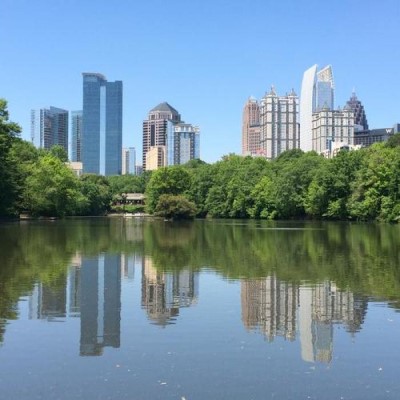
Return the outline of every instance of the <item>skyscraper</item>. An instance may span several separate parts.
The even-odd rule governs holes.
[[[264,154],[267,159],[273,159],[280,155],[283,151],[299,148],[298,101],[298,97],[293,90],[285,96],[278,96],[273,87],[271,90],[261,101],[260,110],[260,140]]]
[[[262,152],[262,148],[260,138],[260,109],[258,101],[251,96],[245,104],[243,109],[242,124],[242,156],[253,155],[260,155]]]
[[[353,91],[352,95],[346,104],[353,110],[354,114],[354,122],[356,126],[357,130],[363,130],[367,131],[368,129],[368,124],[364,107],[361,102],[357,97],[355,92]]]
[[[181,117],[177,110],[170,106],[166,101],[158,105],[149,112],[148,119],[143,121],[143,152],[142,154],[143,170],[146,170],[146,154],[152,147],[159,146],[166,146],[167,142],[167,132],[173,132],[173,125],[177,123],[181,122]]]
[[[334,84],[332,67],[329,65],[317,72],[316,101],[316,110],[319,110],[323,108],[334,109]]]
[[[312,151],[312,120],[314,112],[323,108],[332,109],[334,108],[334,85],[332,67],[329,65],[317,72],[318,66],[315,64],[304,72],[302,83],[300,102],[300,148],[304,151]]]
[[[82,130],[82,111],[71,111],[71,131],[72,135],[71,140],[72,140],[71,145],[71,155],[70,160],[73,162],[81,162],[81,152]]]
[[[128,148],[124,148],[122,151],[122,175],[128,174],[132,174],[135,175],[136,173],[136,151],[134,147],[130,147]]]
[[[31,142],[38,148],[49,149],[55,145],[59,145],[63,147],[68,155],[68,111],[63,109],[52,106],[48,109],[31,110]]]
[[[175,125],[172,131],[167,133],[167,161],[168,165],[178,165],[187,163],[190,160],[200,158],[200,133],[199,128],[182,122]]]
[[[98,73],[83,73],[83,103],[82,126],[82,145],[81,154],[83,165],[83,171],[86,173],[94,173],[104,175],[114,175],[121,174],[122,162],[122,81],[108,82],[104,76]]]

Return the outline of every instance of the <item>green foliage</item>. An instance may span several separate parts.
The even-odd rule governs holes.
[[[157,205],[155,209],[155,215],[170,219],[193,219],[196,214],[196,205],[183,196],[179,195],[172,195],[164,194],[159,197]]]
[[[350,152],[342,151],[333,159],[325,160],[316,173],[308,189],[306,200],[306,210],[308,214],[319,218],[342,219],[346,219],[350,216],[346,205],[352,192],[351,186],[360,167],[365,153],[363,150]]]
[[[10,158],[10,149],[22,129],[17,124],[9,121],[9,116],[7,108],[7,102],[3,99],[0,98],[0,216],[7,216],[15,213],[15,206],[19,193],[19,185],[17,179],[17,166]]]
[[[161,195],[165,194],[178,195],[184,194],[190,188],[190,174],[188,170],[181,166],[172,166],[158,169],[152,173],[151,177],[146,189],[146,205],[149,213],[153,213],[155,210]]]
[[[51,147],[49,151],[51,155],[57,158],[61,161],[64,162],[68,162],[68,155],[65,149],[60,145],[55,145]]]
[[[151,175],[151,171],[145,171],[141,176],[126,174],[128,175],[119,175],[111,176],[107,177],[112,195],[120,195],[124,193],[145,193],[146,187]]]
[[[189,160],[187,163],[183,164],[183,167],[194,169],[206,165],[206,162],[203,161],[199,159],[191,159],[193,160]]]
[[[235,155],[228,155],[214,165],[212,172],[212,186],[209,188],[205,203],[205,207],[208,213],[213,217],[232,218],[248,218],[251,214],[251,209],[253,202],[251,195],[253,188],[261,178],[270,171],[270,165],[265,159],[261,158],[242,157]]]
[[[385,144],[385,146],[390,148],[399,147],[400,145],[400,133],[397,133],[395,134],[389,138]]]
[[[145,209],[145,205],[126,204],[122,204],[124,205],[112,205],[111,207],[111,211],[117,213],[133,213],[131,214],[140,213],[144,213]]]
[[[33,166],[30,175],[26,178],[23,196],[23,206],[29,213],[35,216],[62,217],[69,215],[81,215],[88,206],[88,200],[81,192],[78,178],[75,175],[63,162],[49,153],[44,156],[39,158],[38,162]]]
[[[206,206],[206,201],[209,191],[214,183],[214,172],[215,168],[214,165],[207,164],[203,164],[199,165],[194,169],[190,169],[190,187],[187,192],[187,196],[189,200],[195,203],[197,207],[197,216],[202,217],[206,217],[208,210]]]
[[[85,208],[81,210],[81,215],[103,215],[109,210],[112,197],[109,182],[105,177],[93,174],[83,174],[80,180],[81,184],[81,193],[85,196],[87,200],[87,204]]]
[[[308,188],[314,176],[325,160],[313,152],[306,153],[291,150],[286,156],[284,152],[277,160],[272,162],[272,170],[269,175],[264,177],[254,188],[252,195],[254,199],[253,205],[249,214],[255,218],[282,219],[305,217],[305,201]]]
[[[400,147],[391,148],[381,144],[375,144],[367,149],[362,165],[356,176],[352,189],[352,195],[349,201],[349,210],[352,217],[357,219],[366,220],[378,219],[386,221],[398,221],[400,217]]]

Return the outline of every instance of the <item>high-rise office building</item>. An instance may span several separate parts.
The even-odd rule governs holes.
[[[327,108],[323,108],[323,109],[314,113],[313,114],[312,145],[312,149],[320,154],[331,153],[333,144],[334,142],[337,148],[337,144],[353,146],[354,144],[354,112],[349,106],[345,106],[342,110],[331,110]]]
[[[59,145],[63,147],[68,155],[68,111],[63,109],[52,106],[48,109],[31,110],[31,142],[38,148],[49,149],[55,145]]]
[[[70,160],[73,162],[81,162],[81,152],[82,130],[82,111],[72,111],[71,114],[71,153]]]
[[[323,109],[334,109],[334,84],[332,67],[329,65],[317,72],[318,66],[314,65],[304,72],[301,89],[300,106],[300,148],[304,151],[309,151],[313,150],[312,145],[312,132],[313,126],[312,121],[314,112]]]
[[[346,104],[348,106],[353,110],[354,114],[354,121],[356,130],[364,130],[364,131],[368,130],[368,124],[364,107],[361,102],[357,97],[355,92],[353,91],[352,95]]]
[[[142,160],[143,170],[147,170],[146,159],[147,152],[153,147],[166,146],[167,142],[167,132],[173,132],[173,125],[181,122],[181,117],[177,110],[166,102],[163,102],[158,105],[149,112],[148,119],[143,121],[143,147]],[[165,161],[163,166],[166,166],[166,160],[164,156]]]
[[[122,81],[108,82],[104,76],[98,73],[83,73],[83,103],[82,126],[82,143],[81,156],[83,164],[83,172],[88,173],[94,173],[104,175],[116,175],[121,174],[122,164],[122,100],[123,90]]]
[[[123,148],[122,153],[122,175],[129,174],[137,175],[136,174],[136,151],[134,147],[130,147],[128,148]]]
[[[266,94],[261,101],[260,110],[260,139],[264,155],[268,159],[273,159],[280,155],[283,151],[299,148],[300,143],[299,138],[298,109],[298,97],[293,90],[285,96],[278,96],[273,87],[270,92]]]
[[[262,154],[262,149],[260,137],[260,109],[258,101],[251,96],[245,104],[243,109],[242,124],[242,155],[245,156],[249,155],[254,156]]]
[[[168,165],[179,165],[187,163],[190,160],[200,158],[200,132],[198,127],[181,122],[173,126],[173,129],[167,133],[167,161]]]
[[[334,82],[332,69],[333,68],[329,65],[317,72],[316,89],[316,110],[319,110],[323,108],[334,109]]]

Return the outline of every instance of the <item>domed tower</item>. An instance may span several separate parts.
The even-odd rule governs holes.
[[[363,130],[368,130],[368,124],[364,107],[361,102],[357,97],[355,93],[355,91],[353,91],[351,98],[347,101],[346,105],[350,107],[354,112],[354,121],[355,125],[359,125],[361,126]]]

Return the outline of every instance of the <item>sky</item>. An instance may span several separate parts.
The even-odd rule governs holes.
[[[82,109],[82,72],[100,72],[110,81],[123,80],[123,147],[136,147],[139,161],[142,149],[142,122],[154,106],[166,101],[179,111],[184,121],[199,126],[201,133],[201,159],[208,162],[218,161],[223,155],[241,152],[241,125],[243,105],[250,95],[260,100],[273,84],[278,95],[284,95],[293,88],[300,96],[302,75],[312,64],[332,65],[335,83],[335,106],[344,106],[354,89],[365,108],[370,128],[387,128],[400,121],[400,0],[331,0],[255,0],[251,1],[227,0],[149,0],[0,0],[0,97],[7,99],[10,118],[23,127],[22,138],[30,139],[30,110],[54,106],[72,111]]]

